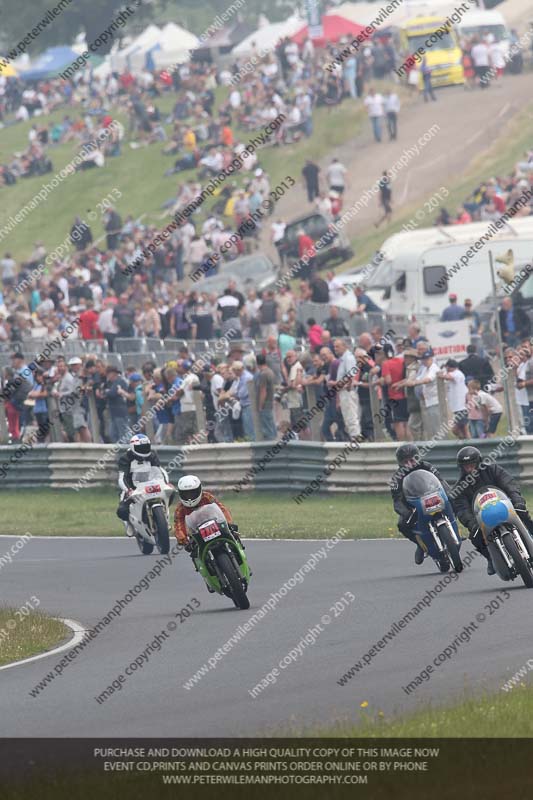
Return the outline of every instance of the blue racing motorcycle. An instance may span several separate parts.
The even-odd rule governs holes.
[[[509,497],[500,489],[493,487],[487,487],[477,493],[473,503],[473,509],[496,571],[500,578],[505,581],[514,580],[519,574],[527,588],[533,588],[533,542],[527,529],[517,514]]]
[[[463,567],[460,554],[461,539],[459,535],[457,522],[449,500],[443,486],[436,476],[426,470],[415,470],[405,477],[403,483],[403,494],[408,505],[413,508],[416,515],[416,519],[414,531],[419,545],[435,562],[441,572],[448,572],[451,565],[457,574],[462,571]]]

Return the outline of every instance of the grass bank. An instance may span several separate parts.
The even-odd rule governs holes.
[[[48,651],[70,636],[70,629],[62,623],[38,611],[30,611],[25,617],[19,608],[1,607],[0,612],[0,666],[21,660]]]

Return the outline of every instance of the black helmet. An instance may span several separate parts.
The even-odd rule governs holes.
[[[396,453],[396,457],[397,461],[400,466],[404,466],[406,462],[414,459],[418,461],[420,458],[420,453],[418,447],[414,444],[408,443],[404,444],[397,448]]]
[[[466,465],[473,464],[477,467],[480,465],[482,458],[481,452],[476,447],[470,446],[465,446],[457,453],[457,464],[461,469]]]

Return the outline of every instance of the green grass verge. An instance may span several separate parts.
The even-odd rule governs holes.
[[[245,538],[303,539],[328,538],[341,528],[346,528],[348,539],[397,537],[396,519],[389,494],[315,494],[297,506],[291,494],[279,492],[244,492],[239,494],[226,491],[216,494],[230,509]],[[118,501],[117,491],[101,488],[75,492],[71,490],[25,489],[2,493],[2,517],[0,521],[0,534],[65,535],[123,536],[123,528],[115,513]],[[533,506],[533,492],[525,491],[526,502]]]
[[[70,635],[70,629],[62,623],[38,611],[34,611],[25,616],[17,609],[3,606],[0,610],[0,666],[27,658],[44,652],[53,648]]]
[[[469,697],[457,704],[441,707],[422,707],[417,713],[406,715],[396,715],[387,719],[381,710],[362,705],[365,699],[355,701],[357,718],[350,722],[340,722],[326,729],[319,729],[304,733],[315,736],[362,738],[477,738],[533,738],[533,688],[522,686],[508,692],[486,693],[479,697]]]
[[[290,539],[295,538],[328,538],[342,527],[348,530],[348,538],[393,536],[396,530],[390,499],[352,494],[332,495],[313,495],[297,506],[290,493],[250,492],[237,493],[226,491],[218,494],[219,498],[228,505],[245,537]],[[0,524],[0,533],[21,535],[29,531],[34,535],[92,535],[96,536],[123,535],[123,526],[115,515],[118,499],[117,491],[103,488],[76,492],[69,490],[26,489],[2,493],[3,512]]]

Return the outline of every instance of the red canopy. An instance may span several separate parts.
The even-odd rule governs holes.
[[[364,30],[364,27],[345,18],[336,14],[329,14],[322,16],[323,36],[312,40],[315,45],[319,47],[325,46],[327,43],[336,42],[343,37],[348,37],[352,39]],[[304,43],[305,39],[308,38],[308,26],[306,25],[301,29],[289,38],[300,46]]]

